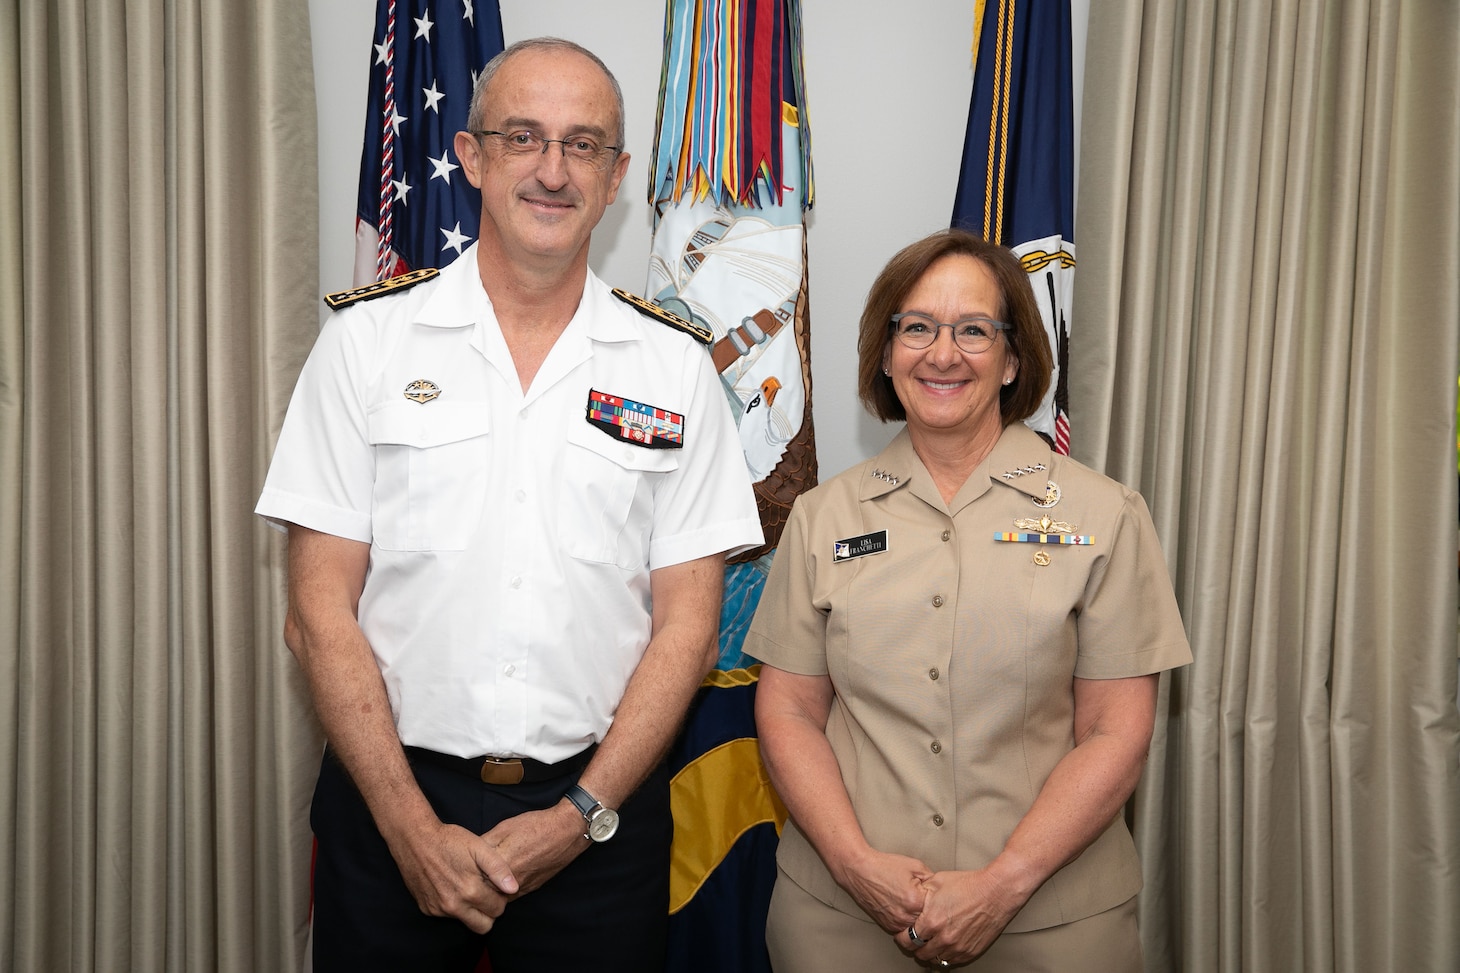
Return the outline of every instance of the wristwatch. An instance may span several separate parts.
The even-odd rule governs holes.
[[[582,787],[575,783],[566,793],[567,797],[581,813],[586,823],[584,837],[594,842],[604,842],[615,836],[619,823],[619,815],[615,810],[605,807]]]

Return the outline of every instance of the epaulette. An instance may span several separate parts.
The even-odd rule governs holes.
[[[402,291],[438,275],[440,271],[434,268],[422,268],[381,281],[374,282],[347,290],[328,294],[323,298],[326,305],[334,311],[351,304]]]
[[[647,316],[686,334],[703,344],[710,345],[714,340],[714,334],[707,328],[687,320],[643,298],[619,288],[614,288],[612,292],[614,296]]]

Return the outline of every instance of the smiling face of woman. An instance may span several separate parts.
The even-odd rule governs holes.
[[[968,441],[985,440],[991,445],[1003,428],[999,403],[1001,387],[1016,376],[1018,361],[1010,351],[1006,332],[999,332],[990,348],[976,354],[965,353],[956,345],[952,329],[939,327],[933,344],[919,351],[906,346],[890,331],[882,363],[905,410],[910,434],[916,439],[929,436],[966,437]],[[907,294],[898,311],[914,311],[940,322],[956,322],[975,315],[998,320],[1002,310],[1002,296],[993,274],[979,259],[962,254],[953,254],[935,261]]]

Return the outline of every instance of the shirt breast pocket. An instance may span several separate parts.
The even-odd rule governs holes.
[[[437,401],[429,403],[395,402],[382,405],[370,413],[367,420],[368,440],[375,449],[376,469],[372,508],[374,544],[384,549],[402,551],[452,551],[465,549],[481,518],[488,464],[489,413],[485,403],[452,403]]]
[[[565,500],[560,509],[560,537],[565,550],[574,558],[632,569],[646,564],[652,532],[653,494],[660,481],[679,467],[679,450],[647,448],[614,438],[585,423],[569,430],[564,461]]]

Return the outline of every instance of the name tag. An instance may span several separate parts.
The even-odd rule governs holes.
[[[889,548],[886,529],[834,542],[833,561],[837,562],[886,552]]]

